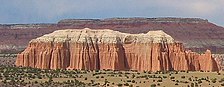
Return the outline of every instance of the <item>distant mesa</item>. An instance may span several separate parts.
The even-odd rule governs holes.
[[[198,70],[207,71],[219,71],[219,67],[216,61],[212,58],[211,51],[207,50],[204,54],[199,54],[185,49],[182,43],[177,43],[171,36],[160,30],[152,31],[148,31],[148,33],[131,34],[127,33],[122,33],[118,31],[114,31],[109,29],[96,29],[94,30],[87,28],[83,29],[66,29],[54,31],[53,33],[47,34],[37,38],[30,41],[28,46],[22,53],[18,54],[16,62],[16,66],[31,67],[43,69],[74,69],[97,70],[107,69],[120,70],[133,70],[144,71],[142,70],[151,71],[183,70],[200,71]]]
[[[157,30],[162,30],[173,37],[174,39],[183,43],[186,48],[194,51],[199,52],[209,49],[214,53],[215,53],[219,54],[224,53],[224,41],[223,43],[224,37],[224,28],[216,25],[212,23],[205,19],[195,18],[181,18],[169,17],[149,18],[139,17],[135,17],[133,18],[117,18],[95,19],[65,19],[61,20],[57,23],[47,23],[25,24],[0,24],[0,53],[16,53],[20,52],[24,50],[28,44],[28,42],[32,39],[39,37],[45,34],[51,33],[56,30],[65,29],[82,29],[88,27],[92,29],[110,29],[126,33],[138,34],[139,33],[147,33],[148,31]],[[7,38],[7,40],[4,39]]]
[[[159,23],[166,22],[183,23],[208,23],[208,20],[204,19],[196,18],[175,18],[169,17],[153,18],[145,18],[138,17],[134,18],[115,18],[99,19],[64,19],[58,22],[59,26],[61,24],[70,24],[85,23],[95,23],[99,22],[100,24],[100,22],[107,23],[111,23],[113,21],[118,23],[119,22],[129,23],[138,22],[155,22]]]

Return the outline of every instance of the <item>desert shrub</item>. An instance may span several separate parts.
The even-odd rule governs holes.
[[[134,76],[136,75],[132,74],[132,78],[136,77]]]
[[[186,78],[184,77],[186,76],[181,76],[182,79]]]
[[[176,78],[172,76],[171,78],[170,76],[170,79],[174,79]]]
[[[132,80],[132,83],[135,83],[135,80]]]
[[[156,87],[156,84],[151,84],[151,87]]]
[[[95,72],[99,72],[99,70],[95,70]]]
[[[167,78],[167,76],[163,76],[163,78]]]
[[[213,83],[216,83],[216,80],[212,80]]]
[[[198,80],[198,84],[202,83],[202,81],[200,80]]]
[[[131,82],[131,80],[127,80],[127,82]]]
[[[105,85],[110,82],[106,80],[104,81],[104,85]]]
[[[129,84],[127,83],[125,83],[124,86],[129,86]]]
[[[216,83],[216,80],[218,79],[215,78],[210,80],[214,83]]]
[[[168,72],[166,71],[162,71],[162,74],[166,74]]]
[[[201,80],[206,80],[206,78],[201,78]]]
[[[158,79],[160,80],[157,80],[157,82],[162,82],[162,79]]]
[[[121,73],[120,75],[119,73],[119,77],[122,77]]]
[[[154,78],[153,81],[154,82],[155,82]]]
[[[191,87],[194,87],[194,83],[191,83]]]
[[[123,74],[123,72],[119,71],[118,74]]]
[[[198,87],[198,85],[199,84],[195,83],[195,87]]]
[[[91,82],[93,85],[95,81],[93,80],[91,80]]]
[[[131,74],[129,72],[125,72],[125,74]]]
[[[120,83],[116,85],[120,87],[124,85]]]
[[[224,78],[220,78],[222,79],[219,81],[223,82],[224,80]]]
[[[221,86],[224,86],[224,83],[222,83]]]
[[[37,84],[39,82],[36,81],[33,83]]]
[[[188,83],[188,81],[184,81],[183,83]]]

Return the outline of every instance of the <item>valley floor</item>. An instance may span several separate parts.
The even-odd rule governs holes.
[[[147,86],[156,87],[158,86],[163,87],[197,87],[206,87],[210,86],[219,87],[224,86],[224,72],[213,72],[191,71],[171,71],[167,72],[163,71],[153,72],[144,71],[144,72],[131,71],[127,71],[105,70],[59,70],[61,69],[55,70],[44,70],[33,68],[25,67],[12,67],[0,66],[0,85],[1,87],[20,86],[24,86],[29,87],[27,86],[35,87],[42,86],[46,87],[51,86],[55,87],[55,86],[59,87],[64,86],[74,87],[72,86],[117,86],[138,87],[136,86],[143,87],[149,87]]]

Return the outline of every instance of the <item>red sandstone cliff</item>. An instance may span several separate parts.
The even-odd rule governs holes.
[[[172,70],[190,70],[217,71],[219,70],[218,65],[211,55],[211,53],[208,49],[204,54],[200,54],[193,52],[185,50],[182,43],[176,43],[173,38],[162,31],[150,31],[145,34],[133,34],[121,33],[117,31],[107,30],[97,30],[84,29],[80,30],[59,30],[30,41],[29,45],[22,53],[18,55],[16,62],[16,66],[26,66],[44,69],[57,69],[61,68],[66,69],[88,69],[92,70],[97,69],[104,69],[127,70],[137,70],[141,71],[145,70],[149,71]]]

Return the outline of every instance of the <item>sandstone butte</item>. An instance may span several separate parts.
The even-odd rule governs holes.
[[[16,66],[29,67],[44,69],[77,69],[94,70],[105,69],[120,70],[157,71],[182,70],[199,71],[199,70],[206,71],[218,71],[219,67],[217,63],[212,56],[210,50],[208,50],[203,54],[199,54],[185,49],[182,43],[177,42],[169,35],[160,30],[154,31],[150,31],[147,33],[134,34],[124,33],[107,29],[97,30],[92,30],[88,28],[83,29],[72,29],[58,30],[35,39],[31,40],[28,46],[22,53],[18,54],[16,61]]]

